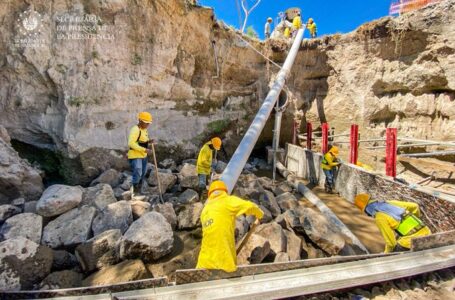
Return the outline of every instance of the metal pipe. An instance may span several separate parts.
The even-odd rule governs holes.
[[[239,176],[259,137],[272,110],[285,83],[287,77],[292,67],[301,44],[304,32],[304,27],[298,31],[290,51],[283,66],[279,72],[273,85],[249,128],[233,155],[226,168],[222,174],[221,179],[226,184],[229,193],[231,193]]]
[[[451,155],[455,155],[455,151],[440,151],[436,152],[422,153],[404,154],[400,155],[402,157],[429,157],[438,156]]]
[[[280,132],[282,116],[282,112],[278,110],[276,113],[275,118],[275,124],[273,142],[273,175],[272,177],[274,182],[276,178],[276,162],[277,164],[276,154],[279,147]]]
[[[329,135],[328,138],[343,137],[350,136],[350,134],[340,134],[336,135]]]
[[[440,145],[440,143],[436,143],[438,142],[434,143],[424,143],[410,144],[406,144],[398,145],[397,148],[417,147],[420,146],[429,146]],[[372,147],[366,147],[366,149],[377,149],[386,148],[386,146],[376,146]]]
[[[455,143],[453,142],[436,141],[430,140],[419,139],[409,138],[399,138],[397,139],[402,141],[417,142],[422,142],[437,143],[441,145],[451,147],[455,147]]]

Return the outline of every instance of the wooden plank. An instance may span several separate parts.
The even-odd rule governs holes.
[[[418,251],[435,248],[444,246],[453,245],[455,244],[455,230],[450,231],[438,233],[426,236],[415,238],[411,240],[411,251]]]
[[[112,296],[120,300],[138,299],[154,299],[158,300],[173,299],[256,299],[261,300],[286,298],[345,289],[422,274],[455,266],[455,245],[416,252],[409,252],[394,256],[377,258],[361,261],[342,263],[334,265],[251,276],[213,281],[209,283],[197,283],[145,290],[117,293]]]
[[[279,263],[272,263],[249,265],[239,266],[236,272],[229,273],[219,270],[192,269],[182,270],[177,270],[175,276],[177,285],[199,282],[209,281],[223,279],[254,275],[277,272],[297,269],[314,267],[319,266],[335,264],[345,262],[355,261],[387,256],[396,255],[396,253],[386,254],[379,254],[360,255],[350,256],[344,256],[334,257],[315,259],[311,259],[295,261]]]

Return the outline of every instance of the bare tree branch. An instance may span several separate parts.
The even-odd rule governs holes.
[[[246,27],[248,18],[250,13],[258,6],[261,1],[262,0],[256,0],[255,4],[249,9],[246,8],[245,3],[246,5],[248,0],[241,0],[241,5],[243,10],[245,14],[245,16],[243,26],[242,25],[241,31],[244,32]]]

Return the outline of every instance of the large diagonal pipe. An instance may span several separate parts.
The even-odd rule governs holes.
[[[283,66],[279,72],[276,79],[262,105],[245,135],[236,150],[223,173],[220,180],[224,181],[228,188],[228,192],[231,193],[258,139],[275,104],[288,76],[294,62],[302,41],[304,32],[303,28],[298,31],[290,51],[285,61]]]

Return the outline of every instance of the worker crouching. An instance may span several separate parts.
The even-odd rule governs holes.
[[[417,237],[426,236],[431,234],[430,229],[424,224],[420,218],[420,209],[418,204],[410,202],[392,200],[384,202],[377,201],[371,199],[370,195],[366,194],[358,194],[355,199],[354,203],[361,211],[374,218],[379,229],[385,241],[385,248],[384,253],[396,252],[400,251],[409,250],[411,246],[411,239]]]
[[[213,159],[213,150],[219,151],[221,147],[222,143],[221,139],[219,137],[215,137],[211,139],[211,140],[204,144],[199,153],[197,161],[197,171],[199,179],[199,188],[200,192],[206,190],[207,181],[212,171],[214,171],[216,164],[216,159],[217,158]]]
[[[264,213],[257,205],[253,203],[228,194],[227,187],[223,181],[214,181],[210,186],[208,193],[208,199],[204,207],[200,217],[202,226],[203,235],[201,247],[196,268],[201,269],[216,269],[223,270],[227,272],[233,272],[237,270],[237,258],[235,246],[235,218],[243,214],[250,215],[255,215],[257,225]]]
[[[129,149],[127,154],[132,173],[133,194],[136,195],[140,194],[141,187],[147,170],[147,154],[151,154],[151,150],[148,147],[149,143],[154,141],[149,139],[148,134],[147,128],[152,122],[152,117],[150,113],[146,112],[140,112],[138,115],[138,124],[132,127],[130,131],[128,141],[128,145]]]
[[[325,184],[325,191],[328,193],[332,193],[335,187],[334,184],[334,172],[335,168],[339,165],[338,159],[337,158],[339,154],[339,150],[337,146],[332,146],[328,152],[324,154],[321,164],[321,167],[326,177]]]

